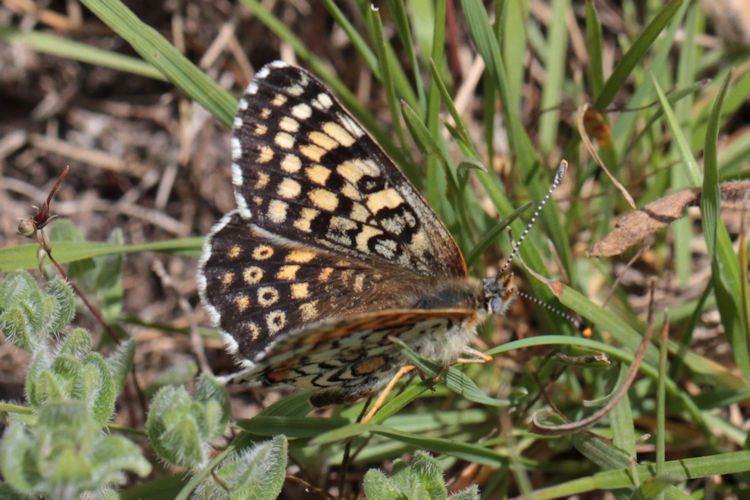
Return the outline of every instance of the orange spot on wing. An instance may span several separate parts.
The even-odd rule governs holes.
[[[288,379],[289,373],[288,369],[278,369],[267,374],[267,379],[273,383],[279,383],[284,381]]]

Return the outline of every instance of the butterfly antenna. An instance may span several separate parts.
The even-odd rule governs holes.
[[[568,163],[566,160],[562,160],[559,165],[553,181],[547,192],[537,206],[524,230],[521,235],[515,243],[509,256],[505,263],[497,274],[497,276],[503,276],[510,266],[515,256],[518,254],[520,246],[528,234],[542,210],[554,191],[560,184],[568,167]]]
[[[509,292],[528,301],[532,302],[554,313],[568,321],[580,332],[586,337],[590,337],[592,332],[590,326],[584,323],[572,315],[561,310],[535,297],[517,289],[510,289]]]

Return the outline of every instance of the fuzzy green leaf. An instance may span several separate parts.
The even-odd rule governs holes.
[[[455,494],[450,496],[450,500],[479,500],[480,497],[478,485],[472,485],[472,486],[461,491]]]
[[[70,437],[72,438],[77,435],[83,435],[92,425],[89,412],[84,404],[78,401],[58,401],[45,405],[39,412],[38,422],[40,426],[45,426],[54,429],[63,429],[67,428],[73,431]]]
[[[16,305],[21,298],[26,297],[34,290],[39,289],[32,276],[28,273],[19,269],[8,274],[0,284],[0,313],[12,306]]]
[[[268,441],[259,443],[228,460],[216,473],[232,493],[231,499],[275,500],[281,492],[286,472],[288,443],[285,435],[279,435]]]
[[[48,281],[46,292],[41,290],[31,276],[23,271],[17,271],[8,275],[0,287],[0,325],[6,336],[16,347],[35,353],[46,348],[48,334],[64,329],[70,322],[74,314],[73,292],[69,285],[59,277]]]
[[[146,424],[149,439],[156,453],[163,459],[172,464],[191,467],[199,466],[205,461],[207,444],[203,438],[205,426],[201,404],[192,402],[188,393],[183,387],[164,387],[157,394],[153,400]]]
[[[55,326],[60,324],[59,318],[60,310],[59,304],[56,297],[44,294],[39,303],[35,304],[35,312],[29,311],[30,314],[37,313],[32,318],[32,323],[35,328],[37,338],[41,338],[46,335],[55,331]]]
[[[49,373],[54,377],[64,393],[65,397],[69,397],[72,392],[72,388],[76,380],[81,374],[83,367],[83,363],[77,359],[70,355],[62,354],[56,357],[52,362]]]
[[[22,424],[13,420],[3,435],[2,444],[0,448],[0,469],[6,481],[17,491],[29,494],[33,493],[42,479],[33,463],[34,443]]]
[[[44,404],[50,401],[64,401],[68,396],[68,391],[59,383],[59,379],[49,370],[43,370],[34,381],[27,380],[27,387],[33,384],[33,390],[28,391],[30,403],[37,409],[42,408]]]
[[[31,335],[34,330],[23,307],[19,306],[15,306],[4,310],[0,316],[0,326],[6,339],[10,342],[17,348],[30,352],[34,349],[34,345],[40,344],[32,340],[36,338]]]
[[[68,335],[58,351],[58,355],[67,355],[78,360],[83,360],[84,357],[91,352],[92,344],[91,338],[88,332],[81,328],[76,328]]]
[[[444,480],[442,471],[436,459],[423,451],[418,451],[412,460],[410,468],[427,491],[429,498],[438,499],[447,497],[447,490]]]
[[[84,366],[76,382],[76,392],[80,391],[82,398],[88,404],[94,419],[99,425],[104,425],[110,418],[114,410],[115,401],[118,394],[115,389],[115,383],[110,370],[106,362],[98,352],[92,352],[83,360]]]
[[[48,469],[52,473],[46,478],[53,487],[53,492],[57,491],[61,493],[70,488],[70,485],[82,485],[87,483],[92,474],[92,469],[89,463],[80,455],[70,448],[66,448],[56,456],[55,467]]]
[[[59,277],[51,280],[47,283],[47,294],[55,299],[57,309],[49,325],[49,330],[53,332],[57,332],[62,330],[68,326],[73,319],[75,313],[74,294],[72,287],[66,281]]]
[[[86,405],[79,401],[64,401],[45,404],[38,412],[38,420],[25,424],[14,421],[5,433],[0,451],[0,468],[12,487],[21,492],[49,498],[76,497],[85,492],[105,493],[109,485],[125,483],[126,478],[123,469],[144,476],[150,472],[151,467],[148,461],[142,457],[138,446],[122,436],[110,436],[102,433],[101,426],[94,422]]]
[[[106,363],[110,370],[112,375],[116,394],[122,391],[133,363],[136,344],[133,339],[129,339],[128,341],[121,345],[107,357]]]
[[[231,402],[225,387],[212,376],[207,374],[202,376],[198,382],[196,389],[196,396],[197,400],[205,405],[206,421],[207,426],[206,433],[206,439],[213,440],[221,436],[225,429],[231,416]]]
[[[180,419],[163,433],[158,438],[161,444],[160,449],[166,450],[166,454],[159,454],[162,458],[173,464],[181,466],[192,467],[198,466],[204,462],[205,456],[202,444],[200,429],[196,420],[187,415],[182,415]]]
[[[94,466],[94,478],[101,483],[114,483],[119,484],[125,482],[125,476],[122,471],[126,470],[136,474],[142,478],[151,472],[152,467],[148,460],[143,457],[138,446],[133,442],[122,436],[113,435],[111,436],[102,436],[94,445],[89,454],[90,461]]]
[[[425,468],[423,464],[417,466],[408,464],[402,460],[397,460],[394,464],[393,468],[392,481],[396,486],[407,498],[417,500],[444,500],[447,496],[447,491],[443,483],[441,492],[435,489],[433,474],[429,471],[430,467]],[[440,474],[439,482],[442,482],[442,474]],[[417,457],[413,460],[417,463]]]
[[[366,474],[364,480],[364,491],[365,495],[368,500],[408,500],[386,475],[380,471],[375,469],[370,469]]]

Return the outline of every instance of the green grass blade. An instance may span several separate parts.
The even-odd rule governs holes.
[[[506,89],[507,99],[503,99],[503,105],[508,107],[505,114],[519,115],[520,109],[520,104],[525,75],[527,70],[526,65],[522,63],[527,56],[528,45],[527,40],[527,30],[529,14],[529,7],[526,2],[496,2],[496,15],[498,10],[502,9],[502,15],[498,15],[493,34],[498,40],[502,40],[502,60],[514,62],[506,67]],[[484,56],[485,52],[479,51]]]
[[[519,109],[516,101],[511,99],[506,72],[501,53],[500,47],[483,4],[478,0],[462,0],[463,11],[473,40],[484,61],[498,91],[504,111],[504,115],[508,129],[508,137],[511,149],[518,157],[522,168],[526,169],[538,164],[537,158],[530,141],[521,124],[519,114],[513,111]]]
[[[595,107],[600,110],[606,108],[611,103],[615,96],[625,84],[628,77],[636,65],[644,56],[661,32],[665,28],[682,4],[682,0],[670,0],[658,13],[639,36],[624,56],[606,82],[600,94],[595,98]]]
[[[660,338],[659,349],[659,375],[656,388],[656,431],[655,435],[656,447],[656,471],[659,475],[663,474],[666,455],[665,451],[666,433],[666,380],[668,372],[668,348],[666,335]]]
[[[515,219],[525,211],[532,207],[530,202],[516,209],[507,217],[493,226],[472,249],[467,255],[466,260],[467,266],[471,267],[481,256],[490,245],[496,241],[496,240]]]
[[[464,443],[447,439],[425,437],[409,433],[392,430],[380,427],[373,428],[373,432],[390,438],[399,441],[410,444],[419,448],[438,453],[449,455],[460,459],[496,467],[502,465],[507,461],[507,457],[489,449],[476,445]]]
[[[575,448],[595,464],[603,469],[620,469],[628,466],[630,459],[635,456],[617,447],[614,442],[606,441],[597,436],[593,433],[580,432],[572,435],[572,442]]]
[[[464,144],[470,149],[472,157],[477,159],[480,158],[478,150],[472,139],[465,121],[459,114],[447,87],[440,76],[439,72],[434,60],[430,60],[430,68],[431,77],[441,95],[442,99],[453,119],[461,141]]]
[[[433,387],[434,383],[430,380],[421,380],[411,384],[399,394],[389,401],[376,413],[371,422],[376,424],[384,421],[391,416],[397,413],[415,399]]]
[[[590,339],[559,335],[544,335],[506,343],[491,349],[485,353],[494,357],[510,350],[547,345],[566,345],[580,349],[584,348],[602,352],[619,359],[631,365],[633,361],[633,353]],[[680,389],[679,385],[669,378],[665,378],[665,387],[668,392],[680,400],[696,422],[705,428],[705,422],[701,410],[690,396]],[[659,375],[657,367],[658,361],[658,353],[654,352],[657,357],[655,364],[644,361],[639,367],[640,371],[652,379],[657,380]]]
[[[431,206],[439,208],[441,214],[451,213],[454,207],[446,202],[446,182],[437,157],[431,156],[426,158],[426,167],[425,171],[427,179],[426,188],[426,197]],[[444,57],[446,10],[446,0],[436,0],[435,5],[435,16],[433,28],[432,50],[431,57],[439,70],[443,67]],[[440,133],[440,125],[439,116],[441,99],[436,82],[430,78],[427,99],[427,106],[425,110],[425,125],[431,137],[432,136],[441,148],[444,142]],[[454,185],[458,184],[454,177],[452,181]],[[451,161],[448,165],[452,165]]]
[[[369,423],[365,424],[361,423],[354,423],[343,426],[337,428],[320,434],[312,440],[312,444],[317,445],[326,445],[346,440],[363,434],[371,430],[376,427],[373,423]]]
[[[684,166],[684,173],[688,180],[688,187],[695,187],[700,185],[702,176],[696,160],[690,148],[689,143],[677,120],[671,105],[654,75],[650,74],[651,78],[666,120],[672,134]]]
[[[476,46],[487,65],[488,71],[497,90],[505,113],[504,118],[508,131],[508,137],[511,151],[516,157],[527,187],[533,199],[539,200],[545,195],[548,185],[547,176],[543,175],[539,160],[517,114],[512,113],[506,75],[498,43],[483,4],[478,0],[462,0],[462,5],[469,29]],[[554,202],[550,202],[542,213],[541,217],[549,235],[553,240],[560,259],[569,276],[573,276],[572,261],[567,234],[559,229],[562,225],[559,213]],[[541,243],[537,244],[529,243],[521,248],[521,252],[527,265],[533,269],[544,269],[537,249],[542,247]],[[486,184],[497,182],[480,171],[478,177],[494,201],[501,203],[497,207],[500,214],[508,214],[513,210],[502,199],[493,197],[493,188]],[[534,293],[544,301],[549,297],[549,291],[532,282]],[[524,229],[518,221],[513,227],[517,235]],[[540,313],[552,323],[553,321],[547,312]],[[531,241],[534,242],[535,236],[531,235]]]
[[[689,142],[678,122],[674,112],[655,76],[650,72],[650,76],[658,98],[661,104],[664,115],[673,137],[673,144],[682,160],[682,164],[674,167],[670,173],[672,181],[672,187],[676,190],[698,186],[701,181],[701,174],[695,158],[690,149]],[[682,219],[675,222],[672,227],[674,238],[674,256],[676,272],[681,284],[686,285],[691,274],[691,257],[689,241],[692,235],[692,230],[689,219]]]
[[[543,86],[540,106],[545,111],[539,119],[539,135],[538,140],[543,156],[547,155],[555,148],[557,141],[558,127],[560,120],[560,110],[554,108],[561,103],[564,85],[565,69],[568,43],[567,13],[570,8],[570,0],[553,0],[552,5],[552,19],[549,28],[547,42],[546,75]]]
[[[703,195],[701,200],[702,220],[704,235],[712,260],[712,276],[719,309],[726,334],[739,368],[746,380],[750,380],[750,359],[748,341],[750,334],[746,288],[746,278],[740,267],[724,225],[719,218],[719,196],[717,153],[717,142],[721,114],[731,79],[731,72],[725,78],[720,91],[712,108],[706,133],[705,148]]]
[[[403,1],[388,0],[388,5],[394,20],[399,37],[402,43],[412,70],[412,75],[417,92],[419,106],[423,108],[426,101],[425,92],[425,86],[422,77],[415,47],[404,3]],[[411,102],[411,106],[417,106],[417,102]]]
[[[118,0],[101,1],[95,0],[81,0],[85,5],[100,19],[130,44],[143,58],[154,66],[170,81],[183,91],[192,99],[198,102],[225,125],[230,127],[237,107],[237,100],[193,64],[158,32],[138,19],[133,12]]]
[[[664,474],[676,480],[685,481],[690,479],[707,478],[714,475],[724,475],[741,473],[750,469],[750,451],[739,451],[727,453],[701,457],[670,461],[665,464]],[[630,468],[623,468],[618,470],[602,472],[546,488],[537,490],[523,497],[527,500],[543,500],[570,496],[600,489],[610,491],[622,488],[629,488],[633,486]],[[643,482],[657,477],[652,464],[636,466],[636,472]],[[684,498],[684,496],[669,496],[666,498]]]
[[[333,417],[321,418],[323,417],[295,417],[259,415],[250,419],[242,419],[237,421],[237,425],[244,430],[258,436],[274,436],[280,434],[284,434],[290,438],[309,438],[317,436],[324,432],[327,432],[350,424],[348,419]]]
[[[637,440],[634,424],[630,395],[626,394],[609,415],[610,419],[610,427],[613,434],[612,439],[612,443],[613,448],[632,457],[637,457],[635,445]],[[619,381],[624,381],[628,367],[621,365],[620,368]],[[627,465],[623,463],[621,466]]]
[[[439,159],[441,163],[445,166],[444,171],[445,178],[449,182],[451,189],[454,193],[458,193],[458,181],[455,170],[452,163],[452,159],[448,156],[441,146],[437,143],[425,124],[421,122],[418,115],[407,103],[403,102],[401,107],[402,115],[415,143],[423,153],[430,155],[434,158]]]
[[[493,398],[482,392],[474,382],[464,373],[452,367],[449,367],[443,371],[443,366],[438,362],[419,356],[404,343],[399,339],[395,339],[402,353],[420,372],[425,379],[433,381],[442,373],[439,383],[443,384],[454,392],[469,400],[482,404],[492,406],[503,407],[509,405],[508,401]]]
[[[80,241],[76,242],[68,241],[52,242],[52,254],[56,261],[62,264],[78,261],[99,256],[135,252],[152,251],[194,256],[200,255],[204,237],[194,237],[129,245],[120,245],[111,243],[91,241]],[[39,244],[28,244],[4,248],[0,248],[0,272],[6,272],[18,269],[36,269],[38,265],[37,254]],[[46,256],[43,265],[52,264]]]
[[[750,356],[748,356],[748,340],[749,336],[743,317],[743,298],[741,281],[747,278],[740,270],[738,258],[734,251],[731,240],[723,223],[718,219],[717,224],[717,256],[715,261],[712,265],[712,278],[717,299],[717,304],[728,341],[732,347],[734,358],[745,380],[750,380]]]
[[[377,57],[365,40],[333,0],[321,0],[323,4],[335,21],[345,32],[349,41],[362,58],[372,73],[378,80],[382,79]]]
[[[374,41],[378,57],[379,67],[382,78],[382,83],[385,91],[390,112],[393,119],[393,125],[402,148],[407,149],[407,144],[406,137],[400,120],[398,118],[399,114],[399,100],[396,95],[395,85],[393,79],[393,68],[397,65],[392,60],[386,42],[379,10],[372,6],[369,12],[369,17],[374,35]]]
[[[587,44],[589,59],[589,65],[590,91],[592,96],[599,95],[603,87],[604,83],[603,58],[602,53],[603,41],[601,25],[595,5],[593,1],[585,1],[586,9]]]
[[[57,56],[137,75],[159,80],[166,81],[166,76],[149,63],[139,59],[53,35],[34,31],[23,31],[6,27],[0,27],[0,41],[26,46],[38,52]]]
[[[661,81],[670,81],[672,77],[672,71],[665,69],[670,67],[675,47],[675,39],[678,32],[682,27],[680,22],[682,17],[680,8],[678,8],[667,28],[657,39],[653,44],[653,55],[648,62],[648,67],[655,72]],[[626,147],[627,142],[642,113],[622,113],[612,127],[613,140],[617,153],[623,157],[621,163],[625,162],[629,151]],[[642,106],[655,97],[652,85],[640,85],[635,88],[632,96],[629,100],[627,106],[631,108]],[[639,83],[648,77],[641,72],[637,75]]]
[[[718,149],[717,145],[721,113],[723,105],[732,75],[731,71],[726,76],[714,103],[709,119],[704,146],[704,164],[703,189],[701,199],[702,226],[707,246],[708,254],[711,259],[715,259],[716,239],[716,230],[719,213],[720,194],[718,164]]]
[[[381,77],[385,78],[381,66],[387,61],[390,65],[389,69],[391,73],[391,77],[393,84],[401,98],[416,106],[420,104],[404,71],[400,64],[395,63],[398,59],[393,47],[386,40],[382,33],[382,23],[379,29],[375,24],[375,13],[380,16],[378,7],[373,3],[359,2],[370,36],[374,41],[378,55],[377,61]],[[379,36],[384,42],[378,42]],[[383,45],[383,51],[377,47]],[[376,31],[381,30],[380,36]]]

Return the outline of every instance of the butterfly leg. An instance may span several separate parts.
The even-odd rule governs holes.
[[[366,416],[362,419],[362,423],[367,423],[377,412],[383,405],[388,395],[393,389],[397,383],[402,377],[416,368],[414,365],[407,365],[401,367],[388,384],[383,390]]]
[[[455,363],[464,363],[481,364],[486,363],[492,360],[492,356],[490,356],[482,352],[472,348],[467,346],[463,349],[463,353],[472,356],[467,358],[458,358]]]
[[[491,361],[492,357],[468,346],[464,348],[463,353],[474,357],[460,358],[457,359],[454,364],[482,364]],[[433,380],[434,383],[439,382],[442,378],[450,365],[444,365],[441,369],[437,376]]]

